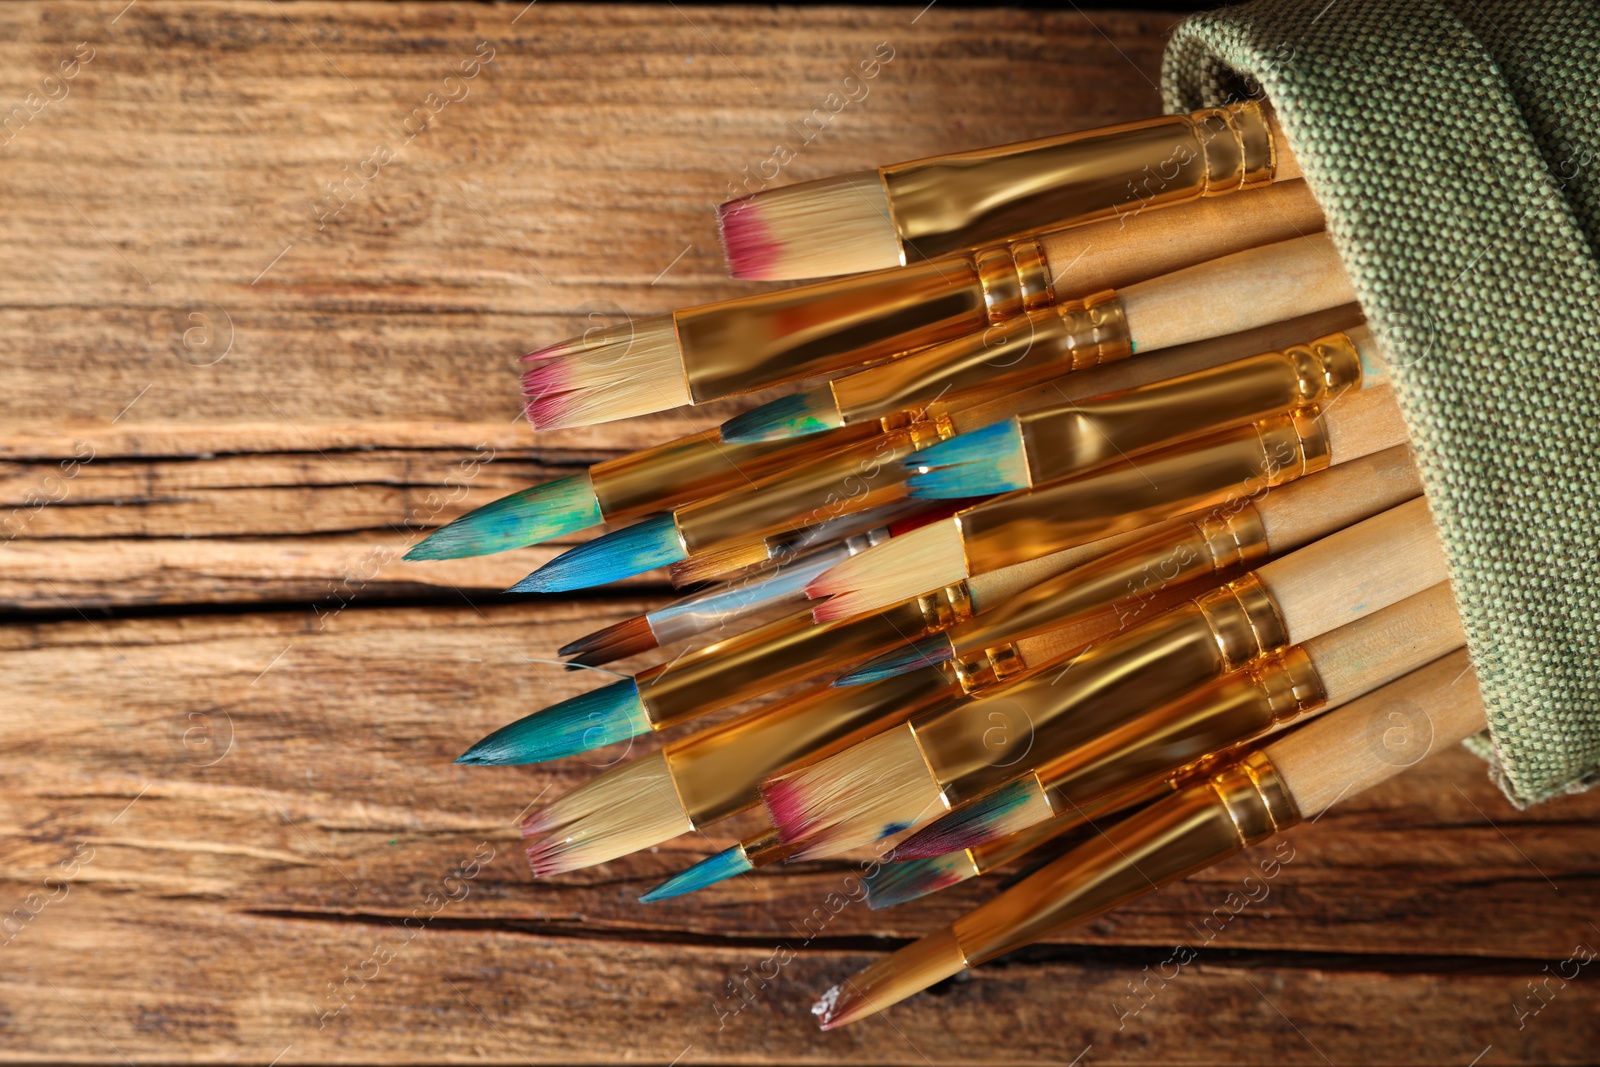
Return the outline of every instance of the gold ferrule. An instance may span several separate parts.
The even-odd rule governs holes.
[[[1101,612],[1112,613],[1119,629],[1158,609],[1166,596],[1204,582],[1225,578],[1265,560],[1268,550],[1266,535],[1255,507],[1247,506],[1234,513],[1167,527],[1123,549],[1091,560],[1044,581],[952,630],[949,635],[958,664],[971,664],[973,681],[985,686],[1004,678],[989,675],[982,666],[992,649],[1074,623]]]
[[[1295,646],[1260,657],[1242,670],[1233,671],[1197,689],[1134,716],[1120,726],[1086,741],[1036,770],[1055,811],[1066,811],[1152,780],[1170,779],[1184,784],[1212,771],[1219,763],[1235,758],[1241,745],[1327,700],[1321,682],[1304,651]]]
[[[1275,602],[1254,571],[1196,599],[1195,604],[1213,633],[1224,670],[1236,670],[1262,654],[1288,644],[1288,629]]]
[[[1273,163],[1271,131],[1259,103],[1248,102],[1004,146],[930,158],[879,169],[904,248],[920,255],[936,255],[1006,237],[1134,213],[1147,208],[1235,191],[1272,180]]]
[[[1361,360],[1347,337],[1337,334],[1279,352],[1269,352],[1127,390],[1018,415],[1030,484],[1036,486],[1114,462],[1152,448],[1326,402],[1361,380]]]
[[[1230,818],[1238,834],[1239,848],[1251,846],[1299,822],[1300,816],[1292,796],[1265,752],[1257,750],[1218,773],[1209,784]]]
[[[969,695],[992,689],[1018,676],[1026,670],[1026,664],[1020,652],[1013,642],[985,646],[975,653],[959,654],[952,660],[962,690]]]
[[[1132,353],[1131,340],[1121,298],[1110,290],[991,325],[986,329],[838,379],[829,386],[844,424],[880,421],[883,417],[944,410],[964,395],[980,390],[1017,389],[1074,371],[1124,358]]]
[[[932,633],[971,620],[974,616],[974,610],[968,586],[964,581],[944,587],[939,590],[921,595],[911,602],[921,614],[925,633]]]
[[[1273,814],[1283,815],[1282,791],[1268,765],[1252,774],[1229,775],[1219,787],[1216,779],[1188,787],[1109,826],[952,924],[964,957],[974,965],[1038,941],[1056,931],[1087,920],[1212,865],[1240,851],[1263,825],[1279,825]]]
[[[1328,466],[1328,440],[1322,422],[1310,412],[1275,417],[1253,425],[1219,432],[1193,442],[1181,442],[1126,463],[1108,467],[1034,489],[1007,494],[957,513],[970,574],[983,573],[1146,525],[1174,515],[1224,505],[1241,509],[1252,499],[1268,489]]]
[[[901,643],[931,633],[921,603],[910,600],[879,612],[822,624],[813,623],[809,606],[773,622],[698,649],[635,675],[639,697],[650,720],[658,729],[859,662]]]
[[[875,427],[850,427],[833,430],[824,435],[772,442],[730,444],[722,441],[716,428],[591,466],[589,473],[602,514],[609,521],[617,521],[673,507],[678,504],[735,488],[783,469],[820,450],[838,448],[872,435]]]
[[[840,278],[676,312],[674,319],[690,393],[696,403],[829,374],[955,338],[1053,301],[1048,263],[1037,241],[1025,239],[994,247],[948,255],[903,267]]]
[[[781,471],[711,498],[680,506],[674,512],[677,528],[689,554],[699,553],[727,542],[813,526],[903,498],[907,473],[899,461],[940,439],[938,425],[926,423],[891,433],[881,433]]]
[[[1044,763],[1119,727],[1148,708],[1165,703],[1222,675],[1230,668],[1207,615],[1197,601],[1188,601],[1079,653],[1066,671],[1046,670],[967,702],[947,713],[914,722],[914,730],[930,768],[953,806],[1013,778],[1021,770]]]
[[[940,670],[910,672],[867,686],[834,687],[823,685],[667,744],[663,750],[683,807],[697,826],[754,805],[760,782],[782,771],[819,761],[884,729],[888,729],[959,696],[951,669],[942,664]]]
[[[786,845],[780,839],[776,829],[769,826],[741,842],[740,848],[752,866],[758,868],[783,860],[797,851],[802,843],[798,842]]]

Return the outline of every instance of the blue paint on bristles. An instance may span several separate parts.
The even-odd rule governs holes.
[[[1029,484],[1020,426],[1015,418],[962,434],[913,454],[903,461],[906,468],[914,472],[906,483],[911,496],[928,499],[954,499],[988,495],[1024,488]]]
[[[865,685],[945,662],[953,657],[954,651],[947,634],[937,633],[921,638],[869,660],[835,680],[832,684],[837,687]]]
[[[749,872],[753,867],[741,845],[736,845],[703,860],[675,875],[649,891],[639,898],[641,903],[650,903],[689,894],[739,874]]]
[[[972,876],[973,863],[964,850],[941,856],[905,862],[885,863],[865,879],[868,906],[874,910],[879,910],[917,899],[961,882]]]
[[[558,536],[601,524],[604,520],[588,473],[563,478],[514,493],[478,508],[436,530],[406,553],[405,560],[440,560],[488,555],[536,544]]]
[[[816,433],[835,428],[838,424],[830,390],[824,387],[816,390],[783,396],[729,419],[720,426],[719,431],[722,440],[729,443],[740,444],[781,440]],[[827,418],[825,412],[835,414],[834,420]]]
[[[652,727],[631,677],[539,710],[484,737],[454,762],[463,764],[486,765],[506,765],[536,763],[581,753],[648,732]]]
[[[592,540],[562,553],[512,586],[510,592],[563,592],[606,584],[680,561],[687,557],[673,518],[670,513],[650,518]]]

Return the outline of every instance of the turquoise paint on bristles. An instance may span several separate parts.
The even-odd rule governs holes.
[[[642,521],[592,540],[562,553],[512,586],[510,592],[563,592],[606,584],[682,560],[686,555],[671,514],[663,514]]]
[[[736,845],[701,861],[663,882],[640,897],[640,903],[651,903],[692,893],[729,878],[754,869],[741,845]]]
[[[972,863],[963,850],[944,855],[905,862],[886,863],[864,879],[867,890],[867,901],[870,908],[876,910],[892,907],[933,893],[966,880],[972,873]]]
[[[720,426],[719,432],[723,441],[736,444],[775,441],[817,433],[836,428],[839,424],[831,393],[826,386],[818,389],[781,397],[729,419]]]
[[[405,560],[441,560],[488,555],[537,544],[558,536],[598,525],[604,521],[589,475],[584,472],[514,493],[477,508],[428,535],[405,554]]]
[[[898,860],[928,859],[969,848],[1009,835],[1029,825],[1031,820],[1016,826],[1013,816],[1019,814],[1027,803],[1038,797],[1038,786],[1032,774],[991,791],[952,811],[926,826],[894,847],[894,857]]]
[[[580,753],[649,732],[652,728],[632,679],[627,678],[537,711],[495,731],[475,744],[454,762],[462,764],[483,765],[514,765],[542,762]]]
[[[906,482],[911,496],[927,499],[955,499],[1007,492],[1025,487],[1029,484],[1019,422],[1013,418],[941,442],[914,454],[903,461],[906,468],[915,472]]]
[[[832,685],[836,687],[865,685],[945,662],[953,657],[954,651],[947,634],[937,633],[919,639],[869,660],[835,680]]]

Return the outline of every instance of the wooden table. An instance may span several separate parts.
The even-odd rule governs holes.
[[[1600,794],[1513,811],[1467,752],[1451,750],[1290,836],[1293,855],[1258,902],[1231,912],[1255,858],[1243,857],[843,1032],[819,1036],[806,1007],[829,983],[995,891],[984,882],[885,914],[849,906],[808,936],[804,923],[851,871],[846,861],[738,880],[696,898],[643,908],[638,892],[739,834],[735,824],[569,877],[532,881],[512,821],[536,799],[572,787],[611,753],[538,768],[473,769],[449,761],[487,730],[591,683],[541,661],[566,640],[663,600],[663,586],[645,581],[569,599],[504,599],[498,591],[552,554],[551,546],[469,562],[405,564],[397,557],[422,531],[496,496],[605,456],[713,423],[727,412],[698,411],[537,438],[517,418],[516,357],[617,313],[651,313],[748,291],[722,277],[711,208],[785,144],[793,153],[781,181],[1155,112],[1167,14],[882,9],[265,3],[234,6],[112,1],[0,7],[0,185],[0,335],[6,372],[0,406],[4,714],[0,716],[0,1060],[7,1062],[500,1063],[1354,1063],[1582,1062],[1600,1056],[1600,965],[1561,964],[1600,945]],[[860,99],[832,111],[847,74],[882,48],[893,50]],[[795,956],[764,988],[747,979],[782,944]],[[1199,953],[1175,978],[1152,978],[1180,941]]]

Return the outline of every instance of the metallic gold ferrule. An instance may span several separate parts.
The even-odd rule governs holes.
[[[1085,368],[1125,358],[1132,353],[1131,339],[1121,298],[1110,290],[1001,322],[985,330],[915,352],[888,363],[836,379],[829,386],[845,425],[876,420],[899,413],[938,411],[973,391],[1022,387]]]
[[[1215,767],[1236,758],[1242,745],[1326,701],[1326,693],[1307,654],[1293,645],[1257,658],[1241,670],[1231,672],[1175,699],[1143,711],[1117,727],[1075,747],[1035,770],[1055,811],[1064,812],[1151,780],[1170,779],[1183,784],[1213,772]]]
[[[978,964],[1041,939],[1062,928],[1093,918],[1144,894],[1210,866],[1299,821],[1299,813],[1269,758],[1255,752],[1209,781],[1191,786],[1112,825],[951,925],[968,964]]]
[[[938,423],[926,422],[864,439],[810,461],[803,462],[717,496],[680,506],[674,510],[675,522],[688,554],[699,553],[730,541],[808,527],[903,498],[907,473],[899,461],[943,438],[950,430],[947,419],[943,431]]]
[[[1034,489],[1007,494],[965,510],[954,516],[962,533],[969,574],[982,573],[1152,523],[1169,516],[1230,503],[1242,505],[1268,489],[1324,468],[1330,463],[1327,433],[1312,410],[1212,434],[1197,441],[1182,442],[1138,458],[1137,462],[1108,467]]]
[[[807,606],[769,624],[730,637],[639,673],[635,678],[640,700],[652,724],[659,728],[858,663],[909,639],[918,638],[970,615],[970,605],[943,594],[932,594],[873,613],[821,624],[815,623]]]
[[[697,826],[756,804],[760,782],[782,771],[815,763],[865,738],[960,696],[947,664],[939,670],[910,672],[869,686],[834,687],[822,685],[674,741],[662,747],[684,810]]]
[[[759,868],[785,859],[799,849],[802,843],[798,842],[785,845],[779,838],[777,830],[769,827],[762,830],[741,842],[740,847],[752,867]]]
[[[588,472],[602,513],[609,522],[636,517],[740,486],[783,469],[820,450],[838,448],[873,434],[876,428],[855,426],[837,429],[822,435],[782,441],[735,444],[724,443],[715,428],[593,465]]]
[[[1147,385],[1022,414],[1018,418],[1030,484],[1036,486],[1127,458],[1155,447],[1329,401],[1361,381],[1362,362],[1349,338],[1340,333],[1278,352],[1268,352]]]
[[[958,654],[953,661],[960,684],[967,695],[988,690],[1016,677],[1027,669],[1025,662],[1015,643],[1007,643],[988,645],[980,649],[976,653]]]
[[[966,667],[962,682],[972,681],[970,690],[999,682],[1014,673],[1008,657],[1015,655],[1014,642],[1105,612],[1113,613],[1120,629],[1156,612],[1167,595],[1206,582],[1227,578],[1267,559],[1267,536],[1255,507],[1247,505],[1235,512],[1166,527],[1145,539],[1056,575],[950,631],[949,635],[957,663]],[[987,662],[997,656],[1005,657],[1005,669],[990,670]]]
[[[903,246],[924,255],[934,255],[1016,234],[1031,233],[1233,191],[1270,181],[1274,170],[1271,130],[1260,104],[1249,102],[962,153],[879,168]]]
[[[680,311],[673,316],[690,394],[696,403],[833,373],[955,338],[1054,302],[1049,264],[1038,241],[1026,238],[995,246],[947,255],[898,268],[845,277]]]
[[[1198,598],[1194,602],[1212,632],[1224,670],[1236,670],[1263,653],[1287,644],[1288,628],[1273,598],[1257,575],[1252,572]]]

